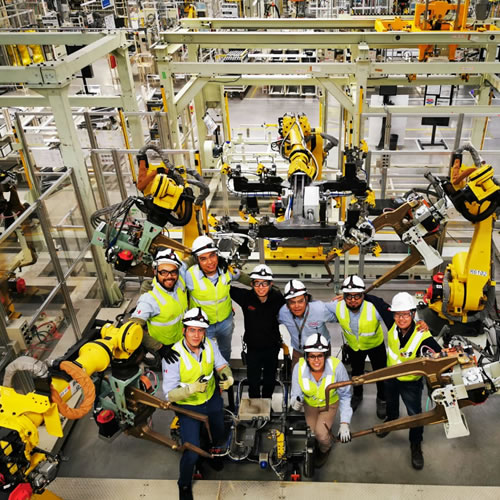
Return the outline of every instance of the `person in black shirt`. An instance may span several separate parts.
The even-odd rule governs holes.
[[[247,347],[247,376],[249,387],[249,398],[271,398],[275,387],[275,379],[278,362],[278,356],[281,345],[281,338],[277,316],[285,301],[280,291],[272,286],[273,282],[272,270],[265,263],[256,266],[250,274],[252,290],[231,286],[230,293],[231,298],[242,308],[244,319],[244,333],[243,340]],[[262,378],[262,392],[259,384]]]

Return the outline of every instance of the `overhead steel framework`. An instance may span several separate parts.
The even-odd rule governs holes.
[[[82,200],[82,215],[85,220],[90,220],[90,214],[96,210],[95,202],[82,148],[79,141],[75,124],[72,115],[71,107],[113,106],[137,114],[128,118],[133,147],[140,148],[144,143],[144,139],[128,53],[128,44],[124,32],[117,31],[108,33],[94,32],[0,33],[0,45],[12,45],[16,44],[84,46],[72,54],[56,60],[28,66],[0,66],[0,84],[23,85],[41,96],[10,95],[0,97],[1,107],[18,106],[28,107],[37,106],[46,106],[52,110],[60,143],[61,153],[65,166],[73,170],[76,188]],[[113,54],[116,61],[122,95],[114,96],[69,96],[70,84],[81,69],[109,54]],[[112,269],[106,261],[102,251],[93,246],[91,248],[99,280],[104,293],[105,301],[108,305],[114,304],[122,298],[113,276]],[[33,172],[28,172],[33,199],[37,199],[40,195],[37,179]],[[91,228],[86,226],[89,242],[92,237]]]
[[[160,34],[160,42],[155,46],[155,50],[161,82],[165,90],[166,101],[170,114],[170,128],[174,147],[179,147],[179,131],[175,116],[180,116],[184,107],[194,100],[196,110],[200,145],[204,140],[201,118],[204,114],[206,101],[220,101],[223,114],[224,83],[238,81],[238,85],[317,85],[324,90],[322,100],[325,105],[329,95],[333,96],[347,112],[352,132],[352,145],[359,145],[363,137],[363,115],[388,112],[384,107],[372,107],[367,101],[367,88],[388,85],[421,86],[428,85],[457,85],[466,83],[478,87],[476,104],[472,106],[434,107],[423,106],[390,106],[391,114],[416,115],[484,114],[492,112],[489,100],[491,87],[500,91],[500,80],[496,75],[500,70],[500,63],[495,61],[500,37],[500,32],[374,32],[375,18],[355,18],[342,19],[258,20],[191,19],[182,21],[182,29]],[[228,48],[273,49],[295,48],[336,49],[350,49],[351,62],[279,63],[255,62],[233,63],[204,62],[199,58],[200,49],[222,49]],[[483,60],[478,62],[376,62],[372,50],[378,49],[409,49],[431,44],[441,48],[456,44],[459,48],[483,49]],[[474,120],[472,143],[479,148],[486,118],[477,116]],[[178,93],[174,94],[173,77],[178,74],[191,75],[190,79]],[[175,54],[183,47],[187,47],[187,61],[176,61]],[[326,124],[327,117],[325,112],[322,125]],[[224,116],[223,125],[228,122]]]

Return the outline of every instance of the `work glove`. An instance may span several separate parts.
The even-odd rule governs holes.
[[[234,383],[234,377],[233,379],[231,368],[227,364],[219,373],[220,379],[219,386],[221,390],[226,390],[230,388]]]
[[[296,400],[292,401],[291,406],[292,409],[299,412],[303,410],[303,403],[298,396],[297,396]]]
[[[338,436],[337,436],[339,440],[343,443],[349,442],[351,441],[351,437],[350,428],[348,423],[341,423],[339,429]]]
[[[198,381],[191,384],[176,388],[172,390],[167,394],[167,400],[173,403],[180,401],[188,399],[191,395],[198,392],[202,393],[206,391],[209,382]]]
[[[189,394],[191,395],[197,393],[204,393],[207,389],[208,385],[208,381],[197,381],[192,383],[187,386]]]
[[[173,344],[169,345],[163,345],[158,351],[159,355],[164,359],[167,364],[172,364],[178,361],[179,357],[180,357],[179,353],[172,348]]]

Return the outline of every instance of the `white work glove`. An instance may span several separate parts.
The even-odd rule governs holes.
[[[296,411],[302,411],[303,409],[303,402],[297,396],[296,400],[292,401],[291,406],[292,409]]]
[[[219,386],[222,390],[226,390],[230,388],[234,383],[234,379],[232,376],[228,376],[225,380],[222,380],[219,382]]]
[[[220,379],[219,384],[220,389],[222,390],[226,390],[230,388],[234,383],[234,378],[233,378],[231,369],[228,364],[220,370],[219,375]]]
[[[340,442],[344,443],[352,441],[351,440],[351,436],[349,424],[345,423],[341,423],[339,429],[338,436],[337,436],[340,441]]]
[[[189,394],[199,393],[203,393],[207,390],[208,384],[207,380],[204,382],[198,381],[195,382],[190,384],[187,387]]]

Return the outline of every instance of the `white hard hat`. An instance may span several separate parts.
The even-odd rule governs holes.
[[[344,279],[342,286],[342,293],[365,293],[365,284],[363,280],[359,276],[355,275],[350,275]]]
[[[284,296],[285,300],[286,300],[307,294],[307,289],[301,281],[292,279],[285,286],[284,292]]]
[[[189,310],[184,314],[183,321],[184,326],[191,326],[205,328],[209,328],[209,321],[207,315],[200,307],[196,307]]]
[[[250,278],[254,279],[269,280],[273,280],[273,275],[272,271],[270,267],[264,264],[260,264],[256,266],[253,269],[250,274]]]
[[[197,256],[207,253],[214,252],[218,253],[218,249],[213,240],[209,237],[205,235],[197,237],[194,241],[192,247],[192,252]]]
[[[414,297],[407,292],[400,292],[393,297],[390,309],[392,312],[405,311],[410,311],[416,309],[416,305]]]
[[[324,353],[329,351],[330,346],[328,341],[325,337],[318,333],[314,333],[307,338],[304,347],[304,352],[322,352]]]
[[[155,268],[158,268],[160,264],[166,264],[166,263],[175,265],[178,269],[182,266],[182,262],[174,251],[173,249],[164,247],[158,250],[155,257],[153,264]]]

